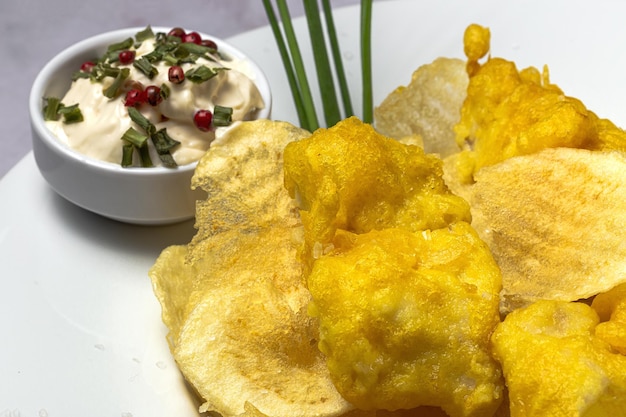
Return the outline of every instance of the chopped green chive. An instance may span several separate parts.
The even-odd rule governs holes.
[[[173,168],[177,166],[176,162],[170,152],[172,148],[177,146],[181,143],[173,139],[168,135],[166,129],[161,129],[151,136],[152,141],[158,154],[162,164],[168,168]]]
[[[133,66],[145,75],[150,79],[154,78],[158,73],[157,68],[153,66],[149,59],[141,57],[133,62]]]
[[[134,122],[139,126],[145,131],[147,135],[151,135],[155,133],[156,129],[154,125],[138,110],[134,107],[128,107],[127,110],[130,117],[133,122]]]
[[[91,78],[91,77],[90,73],[82,71],[77,71],[73,73],[72,77],[72,81],[75,81],[79,79],[86,79]]]
[[[179,59],[173,55],[168,53],[162,56],[161,59],[167,63],[173,66],[174,65],[178,65],[179,63]]]
[[[59,114],[63,115],[64,123],[69,124],[78,123],[84,120],[83,116],[78,104],[73,104],[75,105],[67,106],[62,105],[58,110]]]
[[[129,143],[127,143],[123,145],[122,150],[122,157],[121,166],[124,167],[128,167],[133,165],[132,157],[133,157],[134,150],[134,146]]]
[[[43,112],[44,120],[49,121],[55,121],[59,119],[59,109],[61,105],[60,99],[55,97],[48,97],[44,99],[46,103],[44,107]]]
[[[168,153],[159,154],[159,157],[164,167],[169,168],[174,168],[178,166],[174,159],[172,155],[168,152]]]
[[[165,100],[169,97],[171,93],[171,89],[170,88],[167,84],[163,83],[160,88],[160,94],[163,100]]]
[[[135,35],[135,40],[138,42],[142,42],[148,39],[154,38],[154,34],[150,26],[147,26],[146,28],[139,32]]]
[[[45,121],[57,121],[62,115],[64,123],[69,124],[81,122],[83,121],[83,116],[78,104],[66,106],[56,97],[48,97],[43,99],[46,103],[43,109],[43,116]]]
[[[205,55],[215,50],[206,46],[200,45],[194,43],[188,42],[179,44],[179,49],[185,51],[189,54],[200,56],[205,56]]]
[[[109,45],[107,49],[107,54],[113,52],[118,52],[127,49],[131,48],[133,46],[134,42],[133,38],[128,38],[123,41]]]
[[[123,135],[121,139],[124,140],[137,147],[140,147],[144,145],[148,139],[148,136],[142,134],[133,128],[131,126]]]
[[[223,68],[211,68],[204,65],[200,65],[189,70],[185,74],[185,78],[194,83],[202,83],[207,81],[217,75],[217,73]]]
[[[138,148],[134,147],[138,150],[141,162],[141,166],[144,167],[152,167],[154,166],[152,162],[151,158],[149,154],[149,150],[147,143],[142,146]]]
[[[103,95],[108,98],[113,98],[118,96],[121,89],[123,85],[125,80],[129,77],[131,71],[127,68],[122,68],[124,69],[119,70],[117,75],[115,79],[111,85],[103,91]]]
[[[173,148],[179,145],[181,143],[175,140],[169,136],[165,128],[163,128],[156,132],[150,137],[153,142],[158,154],[167,153]]]
[[[215,105],[213,113],[213,124],[217,127],[228,126],[232,123],[232,119],[233,109],[230,107]]]

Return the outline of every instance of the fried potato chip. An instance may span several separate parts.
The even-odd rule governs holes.
[[[149,271],[153,286],[153,291],[161,306],[162,312],[161,317],[168,330],[167,340],[171,351],[176,347],[180,332],[194,303],[188,302],[194,290],[195,282],[199,276],[198,272],[203,269],[199,263],[190,264],[186,262],[188,250],[186,245],[174,245],[163,250]]]
[[[626,156],[618,152],[594,152],[580,149],[557,148],[547,149],[532,155],[516,157],[479,171],[476,176],[476,182],[468,191],[472,209],[473,225],[490,248],[503,274],[502,311],[507,312],[540,299],[549,299],[570,301],[587,298],[610,289],[626,281],[626,242],[623,237],[626,224]]]
[[[210,151],[199,162],[192,180],[192,188],[203,188],[208,194],[209,198],[198,203],[196,217],[196,227],[200,230],[194,238],[194,242],[201,241],[207,237],[235,226],[239,228],[254,228],[279,225],[293,225],[297,218],[293,212],[293,202],[284,191],[282,168],[283,151],[287,143],[310,136],[310,133],[285,122],[273,122],[264,119],[252,122],[240,123],[217,135],[216,139],[211,145]]]
[[[459,151],[455,138],[453,127],[460,119],[460,109],[466,94],[468,78],[465,68],[465,62],[459,59],[442,57],[417,69],[412,75],[411,80],[407,86],[400,86],[387,96],[374,110],[375,128],[385,135],[397,139],[413,135],[418,135],[422,137],[424,150],[428,153],[437,153],[444,157]]]
[[[169,328],[168,342],[181,371],[204,401],[201,410],[215,412],[224,416],[338,416],[354,408],[339,395],[333,385],[322,354],[316,347],[319,324],[305,313],[311,296],[305,286],[301,263],[296,252],[303,242],[302,229],[293,201],[284,190],[282,175],[282,154],[286,143],[306,137],[309,133],[286,123],[261,120],[236,124],[219,136],[199,164],[193,179],[193,186],[203,188],[208,194],[208,200],[198,203],[196,219],[197,233],[190,244],[165,249],[150,271],[154,291],[162,306],[163,321]]]
[[[241,234],[237,240],[237,254],[233,257],[224,257],[222,262],[212,264],[209,273],[219,274],[219,285],[205,286],[205,292],[189,315],[181,332],[174,356],[182,372],[205,401],[200,411],[216,411],[225,417],[244,414],[246,401],[261,413],[271,416],[333,416],[342,414],[352,408],[338,393],[332,383],[323,357],[317,348],[318,324],[306,314],[310,295],[302,283],[302,265],[297,259],[297,246],[291,236],[292,231],[288,228],[273,227],[260,229],[259,233]]]
[[[603,417],[624,416],[626,408],[626,356],[614,352],[594,334],[599,322],[598,317],[594,310],[584,303],[542,300],[510,313],[497,328],[492,337],[495,357],[502,365],[509,392],[511,417],[584,417]]]

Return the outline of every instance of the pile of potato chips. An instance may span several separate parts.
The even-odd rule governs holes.
[[[467,60],[441,58],[416,70],[409,84],[393,91],[375,111],[376,129],[353,118],[312,134],[283,122],[260,121],[239,123],[221,133],[199,164],[192,185],[207,191],[207,199],[197,204],[196,235],[189,244],[165,249],[149,273],[161,306],[172,353],[183,374],[204,402],[199,410],[230,416],[344,416],[355,417],[427,416],[469,417],[626,416],[626,133],[550,83],[547,69],[517,69],[513,62],[485,56],[489,52],[490,30],[471,24],[463,38]]]
[[[193,178],[193,186],[204,189],[209,197],[198,205],[196,221],[197,233],[189,245],[168,247],[160,256],[150,272],[155,293],[162,306],[162,317],[169,330],[168,341],[174,357],[182,373],[203,400],[202,411],[215,411],[225,416],[281,415],[286,416],[333,416],[345,413],[354,408],[338,394],[330,379],[323,355],[317,348],[318,323],[306,313],[310,295],[305,285],[297,251],[302,241],[302,227],[293,201],[283,189],[282,160],[283,150],[288,142],[307,136],[308,132],[283,123],[262,120],[237,124],[218,137],[200,163]]]

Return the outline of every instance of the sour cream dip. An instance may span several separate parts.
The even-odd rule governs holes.
[[[146,143],[152,164],[157,166],[163,163],[147,131],[130,118],[129,111],[128,91],[146,91],[148,86],[157,87],[161,96],[156,106],[144,101],[133,106],[159,131],[165,129],[168,136],[179,143],[168,151],[177,165],[184,165],[200,160],[215,137],[215,126],[201,130],[193,118],[199,110],[209,111],[215,117],[216,107],[232,109],[232,121],[255,119],[258,112],[266,106],[255,82],[255,77],[248,61],[234,58],[210,46],[215,44],[202,39],[194,32],[187,33],[183,32],[174,36],[161,33],[144,36],[139,40],[139,33],[128,48],[123,48],[127,56],[133,56],[132,62],[123,62],[121,55],[115,51],[84,67],[81,75],[73,81],[68,91],[60,100],[66,106],[78,104],[84,120],[74,123],[65,123],[61,117],[57,120],[50,120],[45,123],[59,140],[86,156],[117,164],[122,162],[124,145],[129,143],[121,138],[131,128],[148,137]],[[114,76],[95,77],[90,71],[103,71],[103,68],[128,69],[128,74],[112,98],[104,94],[117,81]],[[172,66],[179,66],[185,74],[184,81],[170,80],[169,71]],[[197,81],[191,74],[200,67],[213,73],[208,80]],[[132,166],[141,166],[139,152],[134,152]],[[149,62],[150,71],[140,69],[138,61]],[[194,44],[180,47],[184,43]]]

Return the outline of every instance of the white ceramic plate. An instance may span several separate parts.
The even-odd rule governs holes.
[[[166,227],[140,227],[117,223],[79,209],[59,197],[44,183],[30,154],[0,181],[0,341],[0,416],[183,417],[197,415],[197,406],[170,356],[165,339],[166,331],[160,320],[160,307],[153,296],[147,272],[161,250],[169,245],[188,242],[194,232],[192,222]],[[462,33],[469,23],[478,22],[492,29],[492,54],[514,60],[521,65],[550,66],[552,79],[570,95],[581,98],[590,109],[622,126],[626,125],[626,33],[622,20],[626,12],[626,3],[615,1],[525,1],[401,0],[375,2],[373,27],[375,102],[380,102],[395,86],[408,83],[413,69],[442,55],[462,57]],[[286,80],[270,29],[264,28],[229,39],[233,44],[251,55],[266,70],[275,96],[274,118],[297,122]],[[358,30],[358,7],[337,10],[335,17],[355,103],[360,101]],[[306,60],[311,61],[308,42],[302,42]],[[300,34],[304,35],[304,22],[300,19],[296,25]]]

